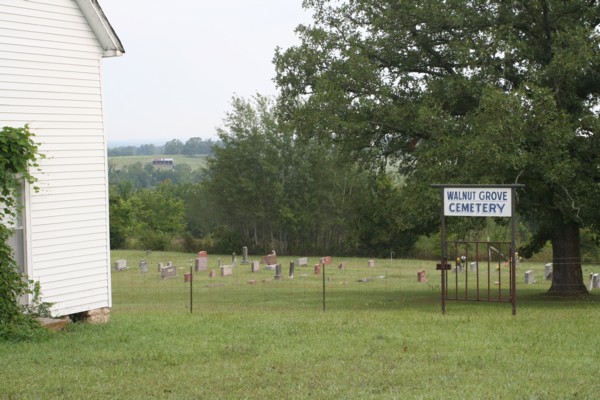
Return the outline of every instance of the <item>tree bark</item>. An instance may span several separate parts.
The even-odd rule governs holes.
[[[571,222],[557,226],[554,230],[552,237],[553,263],[552,282],[549,293],[560,295],[572,295],[583,294],[588,292],[583,281],[583,276],[581,264],[580,247],[580,230],[579,225],[573,222]]]

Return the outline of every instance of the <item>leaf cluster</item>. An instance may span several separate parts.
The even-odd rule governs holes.
[[[25,277],[20,273],[13,255],[13,250],[7,242],[13,233],[11,226],[19,211],[17,198],[21,195],[20,190],[23,180],[34,185],[36,178],[29,172],[33,169],[38,167],[38,160],[42,157],[38,153],[38,146],[33,140],[34,136],[27,125],[21,128],[3,127],[0,133],[0,207],[0,280],[0,339],[11,340],[21,340],[38,336],[40,328],[35,319],[38,310],[31,310],[27,313],[19,303],[20,296],[34,293],[32,288],[33,282]],[[39,297],[39,286],[37,286],[37,297]]]

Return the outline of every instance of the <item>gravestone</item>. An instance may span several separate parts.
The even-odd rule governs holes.
[[[476,272],[477,270],[477,262],[470,262],[469,267],[471,272]]]
[[[321,264],[315,264],[314,267],[314,274],[317,275],[321,274]]]
[[[553,266],[553,264],[552,263],[549,263],[545,264],[544,276],[545,280],[552,280]]]
[[[295,263],[294,261],[290,261],[289,268],[289,278],[292,279],[294,278]]]
[[[596,273],[590,273],[590,282],[589,289],[590,291],[595,288],[600,288],[600,274]]]
[[[267,264],[269,265],[265,265],[265,269],[270,271],[274,271],[276,269],[276,265],[278,264]]]
[[[275,273],[275,279],[280,280],[282,279],[282,268],[281,264],[276,264]]]
[[[206,257],[200,257],[195,259],[195,270],[196,272],[208,270],[208,258]]]
[[[195,260],[195,268],[194,268],[196,272],[200,271],[204,271],[208,269],[208,253],[205,251],[199,251]]]
[[[301,257],[303,258],[299,258],[296,262],[296,265],[301,266],[307,266],[308,264],[308,262],[307,257]]]
[[[147,261],[145,260],[141,260],[143,261],[140,261],[139,265],[141,273],[146,273],[148,269],[147,268]]]
[[[338,269],[346,269],[346,262],[340,262],[339,266],[338,264]]]
[[[233,273],[233,267],[230,265],[224,265],[220,267],[220,272],[222,277],[231,276]]]
[[[161,272],[161,270],[164,266],[164,263],[158,263],[158,272]]]
[[[160,272],[162,280],[163,279],[169,278],[173,277],[175,277],[177,276],[177,272],[175,266],[171,265],[166,265],[168,266],[163,267]]]
[[[251,272],[259,272],[260,268],[260,264],[259,261],[252,261],[251,264]]]
[[[193,280],[193,276],[192,273],[187,272],[189,273],[184,273],[184,282],[187,283],[192,281]]]
[[[370,268],[374,268],[375,266],[375,261],[373,259],[369,259],[371,260],[368,260],[368,267]]]
[[[172,266],[173,266],[173,262],[172,261],[168,261],[166,264],[167,267]]]
[[[208,278],[212,278],[216,277],[216,273],[214,269],[211,269],[208,276],[210,277]]]
[[[427,282],[426,273],[426,271],[424,270],[419,270],[417,274],[417,280],[420,284],[421,283]]]
[[[243,258],[241,264],[244,265],[249,263],[248,258],[248,249],[245,245],[243,248]]]
[[[231,262],[232,267],[235,267],[237,264],[237,256],[235,252],[233,253],[232,254],[232,264]]]
[[[250,280],[246,282],[248,283],[246,284],[252,285],[256,285],[257,281],[255,280]]]
[[[268,254],[270,255],[263,256],[262,261],[263,264],[268,265],[273,265],[277,264],[277,256],[274,254]]]
[[[320,258],[320,263],[326,265],[331,265],[332,263],[332,258],[331,256],[328,256]]]
[[[533,270],[527,270],[526,272],[525,270],[524,283],[527,284],[532,284],[536,282],[535,278],[535,274]]]
[[[126,260],[120,259],[122,260],[116,260],[114,263],[114,269],[117,271],[122,271],[127,269],[127,264]]]

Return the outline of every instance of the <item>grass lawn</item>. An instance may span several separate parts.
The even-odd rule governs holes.
[[[152,156],[127,156],[109,157],[109,164],[118,170],[123,168],[124,166],[128,166],[139,162],[143,164],[151,164],[153,159],[166,158],[173,158],[176,164],[188,164],[194,170],[204,167],[206,164],[206,156],[195,156],[173,155],[154,155]]]
[[[120,251],[113,253],[113,259],[128,259],[129,271],[113,272],[113,305],[110,324],[98,326],[73,323],[67,332],[54,334],[49,341],[38,343],[0,343],[0,399],[452,399],[597,399],[600,395],[600,353],[599,290],[579,299],[559,300],[543,296],[549,285],[543,278],[543,264],[522,264],[518,272],[518,314],[512,317],[510,304],[449,301],[446,316],[441,316],[439,275],[431,261],[375,259],[375,268],[367,268],[367,259],[336,259],[326,270],[326,311],[323,311],[322,278],[311,270],[316,258],[309,259],[309,267],[296,268],[293,280],[288,277],[289,258],[279,257],[284,273],[283,280],[273,280],[274,270],[251,273],[249,265],[237,265],[232,276],[209,278],[205,271],[194,276],[192,314],[189,308],[190,288],[181,275],[188,269],[192,255],[171,253]],[[179,267],[177,278],[160,280],[156,266],[158,262],[172,261]],[[537,284],[523,285],[524,270],[536,270]],[[417,283],[417,271],[427,268],[428,282]],[[148,272],[142,275],[136,265],[144,257],[148,262]],[[219,256],[210,255],[209,267],[215,270]],[[586,266],[583,273],[600,272],[600,267]],[[340,260],[347,263],[345,270],[336,269]],[[472,274],[468,289],[476,285]],[[220,256],[225,264],[231,256]]]

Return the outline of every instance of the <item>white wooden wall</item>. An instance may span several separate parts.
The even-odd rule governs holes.
[[[53,303],[53,314],[64,315],[111,306],[110,265],[108,218],[106,140],[104,131],[101,82],[101,64],[103,51],[74,0],[0,0],[0,125],[21,126],[28,122],[46,159],[41,162],[42,173],[36,173],[40,192],[28,191],[26,233],[29,245],[27,249],[27,268],[31,279],[40,281],[44,300]]]

